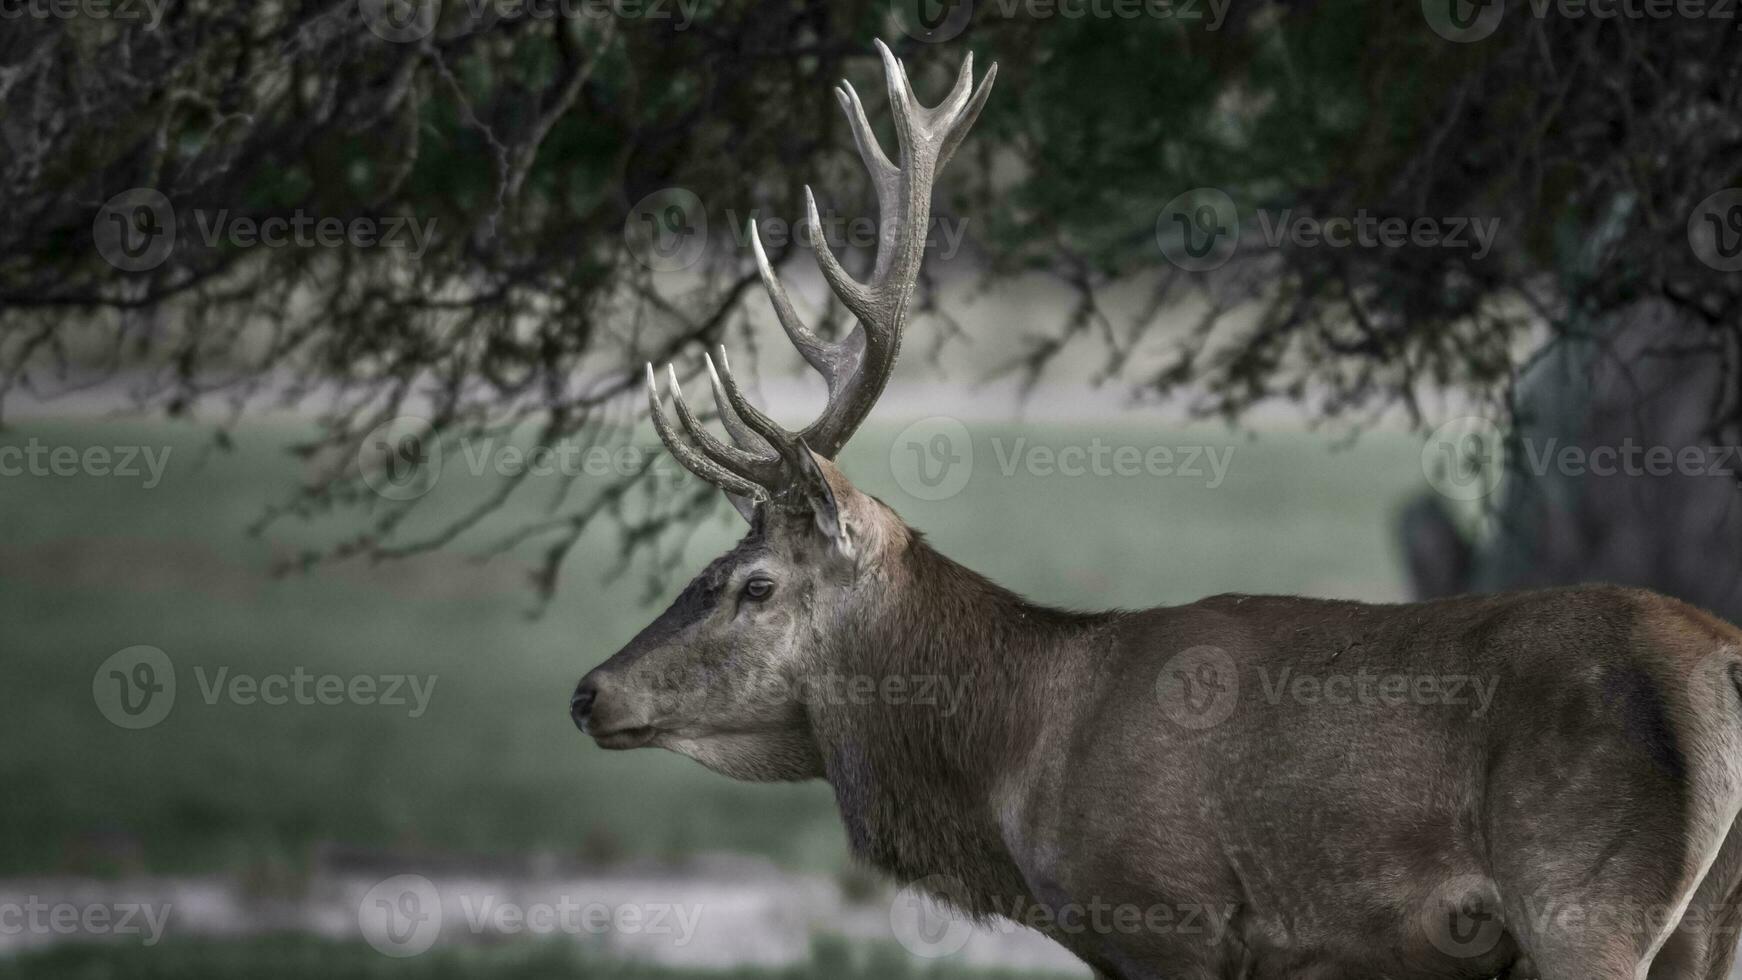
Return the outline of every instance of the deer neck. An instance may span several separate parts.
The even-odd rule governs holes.
[[[872,697],[825,699],[812,718],[828,779],[833,786],[855,854],[908,882],[943,874],[982,903],[1027,895],[1002,837],[995,794],[1008,775],[1025,764],[1048,710],[1046,691],[1056,689],[1058,673],[1096,618],[1036,606],[930,549],[916,535],[903,558],[886,572],[884,600],[867,604],[833,658],[845,682],[862,677],[861,690],[878,685]]]

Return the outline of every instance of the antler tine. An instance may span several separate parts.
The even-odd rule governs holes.
[[[750,429],[731,407],[729,398],[711,356],[704,352],[704,358],[709,375],[717,412],[721,420],[734,442],[741,448],[767,456],[779,456],[766,441]]]
[[[849,81],[843,79],[835,91],[844,112],[848,117],[859,153],[874,181],[880,190],[887,185],[892,187],[898,175],[898,168],[889,160],[869,123],[859,96]]]
[[[875,318],[877,297],[873,287],[859,282],[847,273],[833,252],[824,235],[818,209],[811,189],[807,184],[804,189],[810,244],[815,254],[819,268],[834,293],[862,323]]]
[[[745,449],[725,444],[712,435],[691,412],[684,398],[681,385],[674,366],[668,364],[668,383],[680,424],[685,432],[697,445],[701,453],[722,467],[750,481],[765,484],[779,477],[777,454],[763,457]]]
[[[803,358],[828,381],[832,395],[843,376],[841,368],[843,359],[839,346],[822,340],[805,324],[794,308],[784,287],[768,260],[759,236],[758,226],[753,218],[749,227],[752,247],[758,270],[779,322]]]
[[[973,90],[973,55],[970,50],[965,56],[958,70],[958,74],[950,92],[934,112],[944,116],[954,115],[960,110]]]
[[[940,170],[949,160],[977,119],[989,95],[997,73],[997,66],[995,62],[974,91],[971,98],[959,112],[943,142],[936,165]],[[971,67],[971,53],[965,61],[964,69]]]
[[[784,457],[795,442],[795,436],[763,413],[747,400],[732,375],[724,344],[717,349],[721,359],[714,374],[720,381],[729,405],[748,429],[757,436],[763,439]],[[714,367],[710,358],[710,368]]]
[[[770,494],[769,490],[724,468],[683,442],[672,428],[664,415],[652,366],[649,362],[646,366],[646,379],[652,416],[655,428],[663,443],[676,459],[695,475],[727,492],[755,500],[766,500]]]
[[[919,108],[904,67],[880,39],[874,39],[874,43],[883,64],[890,108],[893,115],[899,144],[906,164],[907,149],[912,141],[915,117]]]

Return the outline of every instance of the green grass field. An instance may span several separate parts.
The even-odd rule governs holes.
[[[565,704],[576,678],[631,637],[651,617],[641,573],[613,574],[616,547],[608,530],[589,537],[568,563],[557,600],[536,620],[522,555],[479,567],[461,550],[379,567],[336,566],[277,581],[264,574],[275,552],[315,532],[288,524],[280,541],[247,539],[242,531],[298,474],[280,448],[293,431],[288,422],[244,427],[238,450],[199,462],[199,431],[134,420],[18,423],[0,446],[35,438],[53,445],[165,444],[174,448],[161,486],[116,478],[0,476],[0,722],[7,750],[0,758],[0,873],[298,869],[318,842],[423,852],[579,854],[591,860],[676,858],[713,849],[762,854],[787,867],[830,871],[847,862],[827,787],[735,784],[673,755],[597,751],[569,723]],[[845,461],[849,473],[923,529],[945,553],[1042,601],[1085,607],[1176,603],[1223,591],[1288,592],[1395,600],[1403,587],[1389,529],[1396,505],[1424,484],[1414,440],[1378,435],[1334,453],[1328,440],[1294,433],[1232,440],[1215,429],[1160,433],[1136,428],[1022,427],[1029,442],[1233,446],[1232,464],[1219,487],[1188,477],[1004,476],[986,439],[1016,439],[1017,430],[975,427],[975,474],[961,493],[945,501],[916,501],[896,484],[888,460],[894,425],[865,432]],[[427,712],[373,705],[316,706],[206,703],[195,672],[435,675]],[[178,671],[176,708],[160,725],[136,732],[109,724],[93,703],[93,672],[113,652],[142,643],[165,650]],[[693,541],[692,570],[740,532],[723,513]],[[479,493],[464,475],[445,475],[429,500],[436,511]],[[537,491],[497,528],[538,513]]]

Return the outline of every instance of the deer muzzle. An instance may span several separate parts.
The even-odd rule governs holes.
[[[653,724],[648,706],[601,667],[589,673],[582,678],[571,697],[570,716],[579,730],[592,737],[599,746],[606,749],[630,749],[640,747],[651,741],[657,732]]]

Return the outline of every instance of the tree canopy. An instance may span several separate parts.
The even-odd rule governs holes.
[[[1568,338],[1586,343],[1644,302],[1673,310],[1676,349],[1720,362],[1724,389],[1735,389],[1742,201],[1738,186],[1742,46],[1734,23],[1686,13],[1597,16],[1594,5],[1328,0],[986,0],[970,3],[503,0],[286,0],[244,5],[198,0],[83,3],[70,13],[19,17],[0,32],[0,208],[0,403],[122,380],[143,409],[225,423],[256,406],[292,404],[313,408],[319,433],[300,447],[316,475],[288,493],[271,520],[355,509],[357,533],[292,564],[346,556],[391,557],[443,545],[485,520],[525,482],[508,476],[489,498],[430,535],[403,530],[416,499],[381,501],[357,464],[359,444],[384,421],[417,413],[438,443],[519,432],[539,444],[596,440],[639,422],[642,363],[679,359],[742,332],[748,305],[763,302],[741,233],[745,214],[797,218],[807,183],[824,189],[839,215],[875,213],[831,88],[850,77],[881,121],[873,37],[889,39],[929,98],[942,91],[964,52],[1001,63],[999,89],[939,192],[939,214],[972,213],[965,250],[984,289],[1029,274],[1054,278],[1077,299],[1060,323],[1032,323],[1009,367],[1031,381],[1074,346],[1104,352],[1103,380],[1231,420],[1273,399],[1297,403],[1312,417],[1350,425],[1398,405],[1420,422],[1423,396],[1455,388],[1515,414],[1529,366]],[[675,519],[715,507],[712,490],[647,496],[640,469],[569,495],[545,522],[503,531],[503,545],[538,542],[544,591],[590,521],[617,520],[631,549]],[[1161,364],[1131,356],[1180,307],[1203,311],[1194,329],[1168,335]],[[1113,315],[1099,298],[1123,282],[1152,291],[1139,316]],[[794,234],[770,250],[775,265],[809,260]],[[1733,397],[1710,407],[1713,431],[1739,422]],[[1192,235],[1239,234],[1200,256]]]

